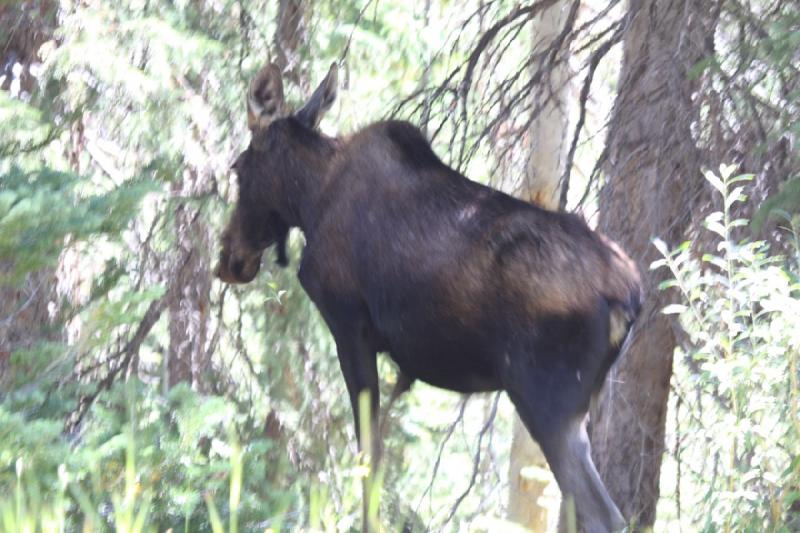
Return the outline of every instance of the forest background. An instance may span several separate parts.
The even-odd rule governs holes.
[[[212,278],[218,235],[237,193],[230,165],[248,141],[243,99],[251,76],[269,59],[282,67],[289,101],[299,104],[334,60],[341,68],[339,100],[321,126],[327,134],[345,134],[383,117],[404,118],[422,127],[440,157],[472,178],[554,209],[576,211],[627,249],[644,273],[648,299],[629,346],[593,409],[591,432],[595,461],[614,499],[637,527],[692,531],[796,531],[800,526],[800,419],[798,415],[800,335],[800,147],[800,8],[796,2],[764,0],[547,0],[525,3],[497,0],[403,2],[398,0],[222,0],[0,1],[0,531],[355,530],[360,523],[360,465],[347,398],[330,336],[290,269],[268,265],[251,285],[231,288]],[[508,531],[532,485],[523,443],[505,395],[463,397],[417,384],[391,410],[380,520],[388,530]],[[386,357],[381,359],[382,388],[387,394],[398,375]],[[296,266],[304,238],[293,232],[289,259]]]

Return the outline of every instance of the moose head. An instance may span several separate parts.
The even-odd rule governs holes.
[[[263,251],[274,244],[277,249],[277,263],[282,266],[288,265],[285,249],[289,228],[301,225],[303,203],[308,199],[307,188],[318,188],[321,171],[332,154],[332,141],[316,131],[322,117],[335,101],[338,69],[335,62],[324,79],[303,107],[292,113],[285,102],[280,68],[271,63],[260,70],[250,84],[246,99],[248,127],[251,131],[251,140],[247,149],[239,155],[232,167],[238,178],[239,196],[235,209],[222,236],[222,248],[216,273],[221,280],[230,283],[249,283],[259,272]]]

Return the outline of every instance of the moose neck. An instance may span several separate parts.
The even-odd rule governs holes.
[[[320,215],[321,202],[327,185],[327,171],[336,153],[339,144],[338,139],[327,137],[306,129],[302,139],[295,138],[291,152],[292,161],[287,161],[284,186],[286,197],[286,211],[283,215],[290,226],[297,227],[307,234],[311,231]]]

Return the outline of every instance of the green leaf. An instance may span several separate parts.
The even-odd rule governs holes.
[[[225,533],[224,527],[218,511],[216,506],[211,496],[208,492],[204,494],[205,501],[206,501],[213,533]]]
[[[739,167],[736,165],[730,165],[722,164],[719,168],[719,175],[725,183],[730,183],[729,179],[737,169]]]
[[[725,196],[726,188],[725,184],[712,172],[710,171],[705,171],[704,174],[705,179],[721,194]]]
[[[725,227],[720,223],[716,221],[710,221],[706,220],[706,225],[705,223],[706,228],[713,232],[717,234],[724,239],[727,238],[727,231]]]
[[[713,265],[725,272],[729,271],[728,270],[728,262],[724,259],[718,256],[711,254],[705,254],[701,257],[703,261]]]
[[[666,306],[662,309],[662,313],[666,315],[677,314],[682,314],[688,309],[687,306],[680,304],[671,304]]]
[[[670,255],[668,247],[666,243],[660,238],[657,237],[652,240],[653,244],[660,253],[665,257],[669,257]]]
[[[658,289],[662,291],[670,288],[679,286],[679,284],[677,280],[673,279],[668,279],[664,281],[663,281],[658,285]]]
[[[730,210],[731,206],[740,201],[745,201],[747,198],[747,196],[743,194],[744,188],[742,185],[733,189],[730,193],[725,199],[725,207],[726,211]]]
[[[735,184],[735,183],[751,181],[754,179],[754,174],[742,174],[737,176],[736,176],[726,180],[728,184]]]

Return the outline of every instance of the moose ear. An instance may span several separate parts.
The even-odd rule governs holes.
[[[266,128],[273,121],[285,115],[285,108],[281,72],[278,66],[274,64],[268,64],[260,70],[250,83],[247,98],[248,126],[251,131]]]
[[[334,62],[331,66],[327,75],[312,95],[309,100],[295,115],[299,122],[310,128],[315,129],[319,124],[324,114],[332,105],[336,98],[337,94],[338,65]]]

